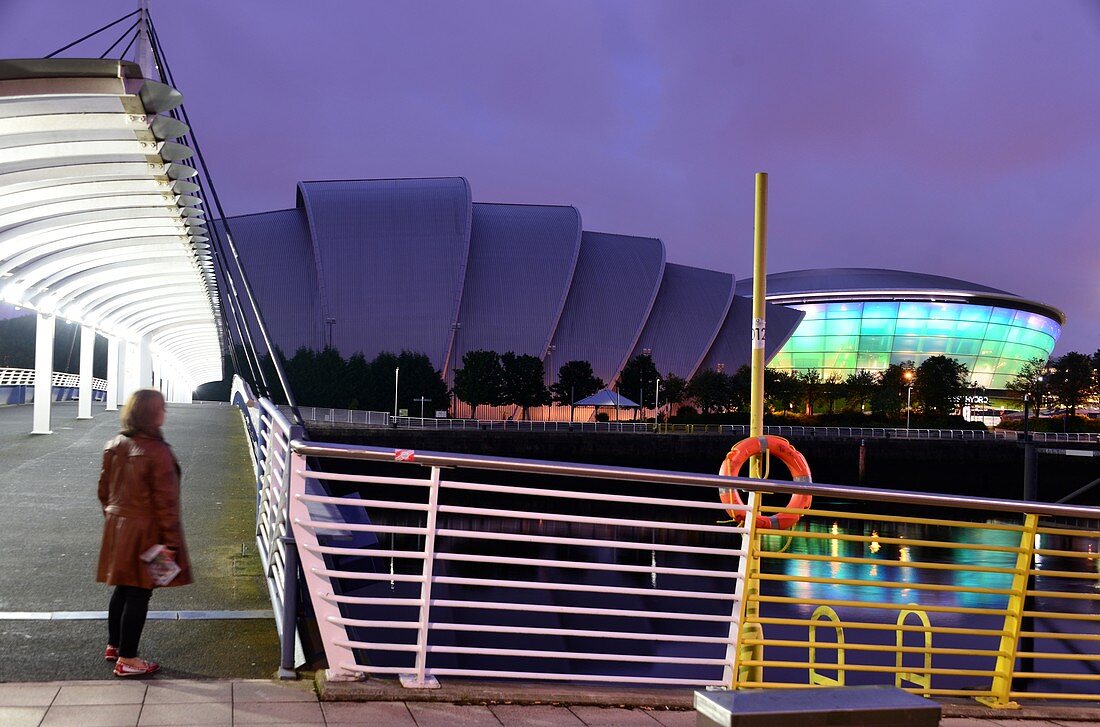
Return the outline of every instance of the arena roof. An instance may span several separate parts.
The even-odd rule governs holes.
[[[1064,325],[1066,317],[1060,310],[1042,303],[1028,300],[1006,291],[949,277],[913,272],[884,269],[862,268],[823,268],[774,273],[767,276],[767,300],[774,303],[789,304],[826,301],[886,299],[893,300],[923,300],[969,302],[976,304],[1003,305],[1045,315]],[[738,281],[737,290],[738,295],[752,295],[752,278]]]

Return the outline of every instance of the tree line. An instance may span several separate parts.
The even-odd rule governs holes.
[[[344,359],[336,349],[314,350],[302,348],[284,362],[291,389],[301,405],[339,408],[393,411],[395,377],[397,381],[397,408],[420,413],[422,396],[424,413],[451,408],[452,396],[470,406],[472,418],[482,406],[515,406],[526,419],[531,408],[554,404],[575,408],[575,403],[608,387],[586,360],[571,360],[559,366],[554,383],[548,383],[543,361],[536,356],[487,350],[467,351],[455,373],[452,390],[424,353],[381,353],[368,362],[361,352]],[[907,409],[933,417],[947,416],[960,409],[967,399],[980,393],[967,366],[948,356],[932,356],[917,366],[912,360],[893,364],[878,372],[860,370],[843,377],[823,377],[819,371],[789,372],[768,368],[765,372],[765,404],[768,411],[805,414],[870,413],[886,418],[900,417]],[[661,376],[649,353],[628,359],[612,389],[641,406],[632,416],[659,406],[665,415],[675,408],[683,419],[749,412],[752,370],[746,365],[729,374],[720,368],[701,370],[688,380],[670,373]],[[1100,353],[1090,356],[1074,352],[1050,361],[1034,358],[1006,387],[1029,399],[1033,410],[1055,403],[1071,412],[1096,396]],[[274,369],[267,357],[261,362],[273,389],[278,389]],[[216,398],[224,398],[220,389],[209,389]]]

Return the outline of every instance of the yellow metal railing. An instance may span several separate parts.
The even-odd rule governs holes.
[[[916,505],[861,501],[800,510],[761,505],[755,495],[751,513],[799,512],[803,518],[792,531],[752,530],[745,573],[742,629],[732,687],[739,688],[889,684],[926,696],[971,697],[998,708],[1014,708],[1017,699],[1048,698],[1100,701],[1100,519],[1086,520],[1090,528],[1068,527],[1046,512],[1042,521],[1021,502],[1019,513],[950,506],[950,499]],[[1095,518],[1094,508],[1080,509]]]

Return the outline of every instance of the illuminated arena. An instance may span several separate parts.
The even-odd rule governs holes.
[[[1001,290],[941,276],[877,269],[838,268],[792,271],[767,276],[767,301],[803,311],[805,317],[769,365],[773,368],[790,371],[819,370],[824,377],[844,377],[859,370],[880,371],[893,364],[912,360],[917,364],[934,355],[947,355],[966,365],[979,386],[1002,390],[1030,358],[1049,358],[1066,319],[1061,311]],[[737,294],[751,295],[751,279],[738,281]]]

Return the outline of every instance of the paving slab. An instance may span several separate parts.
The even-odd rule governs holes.
[[[38,706],[47,707],[52,703],[60,689],[60,684],[29,684],[9,683],[0,685],[0,707],[33,707]],[[0,724],[6,724],[1,720]]]
[[[208,725],[212,727],[233,724],[233,705],[228,702],[209,702],[205,703],[169,704],[145,704],[140,714],[139,727],[162,727],[179,724],[185,720],[197,725]]]
[[[589,727],[657,727],[658,723],[646,711],[613,707],[573,706],[570,710]]]
[[[537,705],[491,705],[490,709],[504,727],[511,727],[515,725],[524,725],[528,727],[584,727],[584,722],[567,707],[563,706]]]
[[[144,701],[145,705],[207,703],[216,702],[233,703],[233,682],[225,681],[165,680],[158,679],[149,683]]]
[[[93,685],[62,685],[54,701],[52,706],[142,704],[145,699],[147,685],[142,682],[121,682]]]
[[[459,705],[439,703],[415,702],[407,705],[418,727],[501,727],[501,723],[488,707],[480,705]]]
[[[385,725],[389,727],[418,727],[408,707],[402,702],[380,702],[360,703],[341,702],[322,704],[322,709],[327,725],[342,724],[369,725]]]
[[[39,727],[47,711],[47,707],[34,707],[0,706],[0,723],[6,727]]]
[[[136,727],[142,706],[138,704],[130,705],[102,705],[56,706],[50,707],[41,723],[41,727]]]
[[[315,700],[311,702],[249,702],[245,703],[235,702],[233,706],[233,725],[256,724],[324,724],[324,717],[319,703]]]

